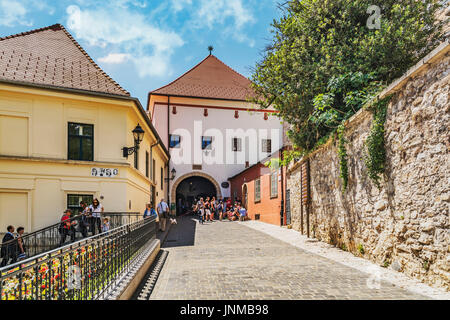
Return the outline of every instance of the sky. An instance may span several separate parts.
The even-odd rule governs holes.
[[[148,92],[165,85],[184,73],[201,61],[210,53],[207,49],[210,44],[214,47],[213,54],[235,70],[249,78],[256,63],[261,60],[264,49],[271,41],[271,22],[282,14],[277,7],[278,0],[39,0],[0,0],[0,37],[60,23],[68,30],[101,68],[124,88],[146,105]]]

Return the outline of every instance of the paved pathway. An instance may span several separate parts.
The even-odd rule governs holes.
[[[162,249],[168,251],[168,256],[160,275],[149,299],[181,299],[231,299],[242,300],[265,299],[427,299],[427,297],[397,287],[382,280],[378,289],[368,285],[369,274],[298,248],[258,231],[236,222],[218,221],[202,225],[191,217],[185,217],[172,227]]]

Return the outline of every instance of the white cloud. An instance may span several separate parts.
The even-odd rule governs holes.
[[[111,53],[106,56],[98,59],[99,62],[110,64],[120,64],[126,61],[130,56],[129,54],[119,53]]]
[[[68,15],[67,26],[74,33],[75,37],[86,41],[91,45],[106,48],[117,48],[123,53],[119,54],[110,54],[102,59],[107,63],[120,63],[126,60],[133,61],[140,77],[151,76],[163,76],[171,73],[170,62],[171,56],[176,48],[181,46],[185,43],[177,33],[163,30],[150,24],[149,19],[140,13],[124,7],[125,3],[133,3],[137,1],[120,0],[111,3],[107,6],[103,5],[88,9],[81,9],[75,5],[70,5],[66,11]]]
[[[230,18],[234,20],[234,24],[236,29],[241,29],[245,24],[249,23],[253,23],[255,19],[249,10],[243,7],[242,0],[201,0],[200,6],[197,12],[197,18],[200,24],[205,24],[211,29],[215,23],[224,24],[225,20]]]
[[[29,26],[33,25],[31,21],[27,21],[26,18],[27,10],[23,4],[17,1],[13,0],[0,0],[0,25],[9,27],[13,26],[17,24]]]
[[[192,0],[171,0],[172,4],[172,9],[176,12],[178,12],[184,9],[186,6],[191,5],[192,5]]]
[[[192,6],[189,8],[191,12],[191,18],[187,24],[188,28],[198,29],[207,28],[211,30],[219,28],[223,37],[231,37],[238,42],[245,43],[252,47],[255,45],[255,41],[250,39],[246,34],[245,27],[256,22],[256,19],[249,8],[249,1],[246,2],[247,7],[243,5],[244,0],[199,0],[195,3],[199,6]],[[176,12],[184,8],[187,4],[191,4],[192,0],[172,0],[172,9]]]

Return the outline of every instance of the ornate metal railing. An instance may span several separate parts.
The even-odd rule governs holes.
[[[148,218],[115,228],[107,232],[87,238],[77,242],[0,269],[0,300],[86,300],[97,299],[112,285],[118,280],[118,276],[128,269],[133,259],[143,248],[148,241],[156,237],[156,219]]]
[[[65,241],[61,244],[61,237],[60,228],[61,222],[57,223],[42,229],[26,234],[21,237],[25,248],[26,257],[29,258],[60,247],[71,242],[70,236],[65,237]],[[101,219],[105,218],[109,219],[111,229],[138,221],[142,219],[142,214],[135,212],[128,213],[110,212],[105,212],[101,214]],[[16,262],[19,254],[18,244],[17,240],[13,240],[0,244],[1,253],[1,257],[11,263]],[[75,227],[75,241],[84,238],[80,228],[83,222],[80,215],[77,216],[70,219],[74,221],[78,223]],[[89,225],[86,235],[94,235],[93,231]]]

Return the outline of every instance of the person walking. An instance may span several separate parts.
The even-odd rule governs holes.
[[[102,222],[101,217],[102,213],[104,212],[104,208],[97,198],[95,198],[92,204],[89,208],[92,217],[91,222],[91,231],[93,236],[97,233],[96,231],[97,229],[99,234],[100,233],[102,232],[101,227]]]
[[[82,209],[80,222],[79,229],[79,230],[82,235],[83,238],[86,238],[88,234],[88,229],[90,225],[90,212],[89,208],[85,202],[81,200],[80,205]]]
[[[60,230],[59,228],[60,236],[60,246],[63,246],[66,240],[66,236],[70,236],[71,242],[75,242],[75,233],[74,226],[76,222],[70,219],[72,212],[69,208],[64,211],[64,214],[61,219]]]
[[[17,228],[17,242],[18,256],[17,258],[19,261],[25,259],[26,257],[26,248],[24,243],[23,240],[24,227],[21,227],[21,226]]]
[[[3,267],[9,264],[9,260],[11,260],[11,263],[15,263],[17,259],[17,242],[15,241],[14,230],[15,230],[14,226],[11,225],[7,227],[7,232],[4,236],[2,240],[2,244],[0,254],[2,261],[0,264],[0,267]]]
[[[210,203],[210,209],[211,213],[210,216],[212,221],[214,221],[215,217],[216,210],[217,206],[217,202],[214,196],[213,196]]]
[[[205,216],[204,201],[202,197],[201,197],[197,204],[197,208],[199,215],[199,221],[202,225],[203,224],[205,220]]]
[[[205,202],[204,203],[205,213],[206,221],[211,221],[210,218],[211,213],[210,206],[210,199],[211,198],[207,197]]]
[[[159,223],[160,231],[163,232],[165,231],[166,223],[169,213],[169,209],[168,204],[163,200],[165,199],[161,198],[160,202],[157,207],[157,211],[159,218]]]

